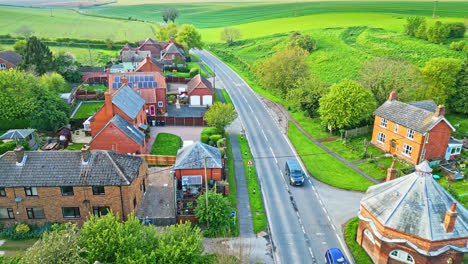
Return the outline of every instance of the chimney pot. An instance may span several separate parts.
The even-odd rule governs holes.
[[[170,43],[174,43],[174,37],[171,37],[170,39]]]
[[[388,100],[388,101],[392,102],[390,101],[395,100],[397,99],[397,92],[398,91],[394,90],[390,93]]]
[[[456,202],[453,202],[450,210],[447,210],[444,220],[443,224],[446,232],[448,233],[453,232],[453,231],[458,213],[456,211]]]
[[[90,147],[87,145],[85,145],[81,150],[81,154],[82,162],[83,164],[87,164],[89,162],[90,154]]]
[[[443,116],[442,117],[445,115],[445,107],[443,105],[439,105],[437,108],[434,116],[437,117]]]
[[[454,212],[455,212],[456,208],[456,202],[453,202],[452,204],[451,211]]]
[[[17,165],[18,164],[22,164],[24,157],[24,147],[22,146],[17,146],[14,150],[14,152],[16,156]]]
[[[126,76],[124,75],[122,78],[122,82],[123,84],[127,84],[128,86],[128,80]]]

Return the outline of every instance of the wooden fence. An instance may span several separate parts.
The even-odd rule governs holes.
[[[146,154],[140,154],[136,156],[142,157],[149,165],[173,165],[175,164],[176,156],[155,155]]]
[[[166,76],[166,81],[172,83],[187,83],[191,80],[190,78],[180,77],[170,76]]]
[[[350,138],[359,137],[357,136],[365,135],[371,132],[373,127],[369,125],[365,125],[367,126],[352,129],[350,130],[346,130],[345,133],[345,138]]]
[[[157,120],[162,121],[164,120],[166,126],[207,126],[207,123],[205,122],[203,117],[183,117],[163,116],[158,116],[154,118]]]

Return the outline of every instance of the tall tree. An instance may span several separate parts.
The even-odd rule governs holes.
[[[239,29],[235,28],[227,27],[225,27],[221,33],[221,39],[222,41],[226,41],[229,45],[231,45],[237,40],[241,37],[241,33]]]
[[[18,42],[17,40],[13,46],[13,50],[17,53],[23,56],[26,49],[27,44],[26,40],[18,40]]]
[[[449,105],[452,110],[459,113],[468,114],[468,58],[463,65],[457,76],[456,86],[456,90],[455,95],[450,97],[450,103]]]
[[[161,14],[164,21],[166,24],[169,21],[175,22],[175,20],[179,15],[178,10],[173,8],[169,9],[165,9],[161,11]]]
[[[462,22],[453,22],[451,23],[447,23],[447,27],[449,28],[449,37],[452,38],[463,38],[466,31],[466,27],[464,23]]]
[[[156,38],[160,41],[169,41],[171,37],[176,37],[178,32],[178,26],[176,23],[172,23],[172,22],[166,25],[160,25],[157,30],[156,34]]]
[[[447,38],[449,35],[450,31],[449,27],[444,24],[443,25],[441,21],[436,21],[433,25],[429,26],[427,30],[427,40],[430,42],[437,44],[443,43]]]
[[[328,127],[331,132],[337,129],[348,128],[357,125],[362,121],[370,118],[376,107],[376,103],[372,93],[357,82],[347,79],[345,79],[340,82],[330,87],[330,92],[321,98],[319,111],[322,124]]]
[[[40,78],[40,80],[41,86],[45,88],[49,91],[55,93],[64,93],[69,91],[68,86],[66,82],[63,77],[59,74],[55,72],[51,72],[43,74]]]
[[[421,75],[425,84],[417,89],[415,93],[416,99],[421,100],[434,100],[438,104],[445,104],[446,100],[455,92],[454,88],[456,81],[457,75],[461,68],[461,62],[452,58],[433,58],[426,63],[424,67],[420,69]]]
[[[31,74],[15,69],[10,69],[8,70],[0,71],[0,120],[28,119],[30,114],[35,108],[35,94],[37,89],[39,89],[39,81],[37,77]]]
[[[63,76],[63,78],[69,82],[80,82],[82,76],[79,65],[75,57],[72,53],[68,52],[59,52],[54,58],[54,64],[56,72]]]
[[[406,23],[404,29],[404,33],[410,36],[415,36],[416,32],[421,24],[425,22],[425,18],[423,17],[415,16],[411,16],[406,18]]]
[[[328,89],[318,76],[313,75],[300,79],[295,83],[294,87],[289,90],[287,94],[286,99],[291,106],[299,109],[305,112],[309,117],[313,117],[318,115],[319,103],[320,98],[328,92]]]
[[[24,51],[23,62],[21,65],[21,69],[33,69],[37,74],[41,75],[48,71],[53,70],[53,58],[52,53],[48,47],[44,44],[37,38],[37,37],[33,36],[28,39],[25,52]]]
[[[69,106],[58,94],[51,92],[44,88],[41,88],[36,91],[37,95],[35,99],[35,110],[31,114],[31,119],[30,123],[32,127],[40,130],[51,131],[56,131],[62,126],[67,124],[69,120],[70,108]]]
[[[419,26],[416,32],[415,33],[415,37],[418,37],[416,38],[427,40],[427,25],[426,21],[423,21]]]
[[[317,40],[312,38],[310,35],[304,35],[298,32],[293,32],[290,37],[288,41],[288,45],[291,46],[296,46],[301,48],[310,52],[317,49]]]
[[[227,126],[237,118],[237,114],[234,108],[231,104],[223,104],[219,102],[215,102],[209,109],[205,114],[204,117],[205,120],[209,126],[217,128],[219,132],[224,132],[225,127]],[[223,134],[225,133],[220,133]]]
[[[183,25],[182,25],[177,35],[177,42],[179,43],[183,43],[187,56],[188,56],[190,49],[195,48],[202,49],[204,44],[201,40],[201,35],[196,29],[193,25],[189,25],[185,24]]]
[[[266,89],[283,98],[285,97],[289,90],[293,88],[296,84],[297,80],[307,78],[310,74],[310,69],[307,58],[309,54],[307,51],[297,47],[289,47],[284,50],[279,51],[268,58],[258,61],[254,69],[255,73],[259,79],[260,84]]]

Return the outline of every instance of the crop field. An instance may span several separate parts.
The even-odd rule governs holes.
[[[16,30],[25,25],[31,28],[36,36],[53,38],[60,37],[71,37],[87,39],[102,39],[125,40],[134,41],[146,38],[153,35],[152,27],[149,23],[101,18],[81,15],[74,11],[67,9],[53,9],[51,18],[51,11],[47,8],[32,8],[12,7],[0,6],[0,34],[10,34],[15,35]]]

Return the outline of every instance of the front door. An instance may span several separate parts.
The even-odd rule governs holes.
[[[391,142],[391,146],[390,151],[392,153],[394,153],[396,148],[396,140],[392,140]]]

